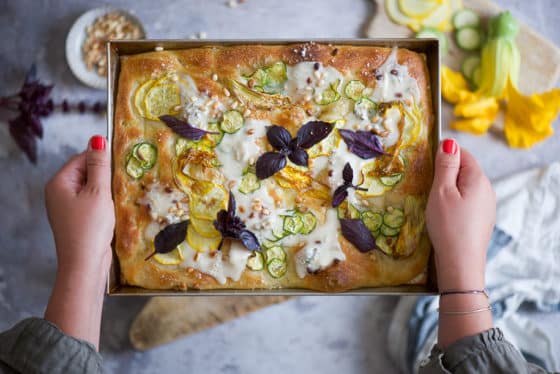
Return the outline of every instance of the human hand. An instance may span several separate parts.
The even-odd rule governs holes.
[[[495,194],[489,181],[472,155],[467,150],[459,148],[454,140],[448,139],[443,141],[438,149],[435,165],[435,175],[427,206],[426,217],[429,234],[434,247],[439,291],[484,289],[485,277],[486,252],[496,218],[496,207]]]
[[[91,139],[87,150],[71,158],[47,184],[45,190],[47,213],[56,244],[59,272],[85,272],[89,274],[104,277],[108,270],[111,258],[111,244],[115,219],[111,194],[110,175],[110,160],[109,155],[105,148],[105,138],[96,136]]]
[[[48,183],[45,190],[47,212],[55,240],[58,262],[58,269],[55,285],[44,318],[58,325],[66,334],[88,341],[97,346],[98,344],[104,289],[111,260],[111,243],[115,221],[111,192],[110,161],[109,153],[106,149],[105,137],[95,136],[90,139],[88,149],[70,159]]]

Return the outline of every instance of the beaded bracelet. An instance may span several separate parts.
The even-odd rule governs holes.
[[[477,313],[487,311],[491,311],[493,307],[489,306],[488,307],[477,309],[472,310],[468,311],[441,311],[438,307],[438,311],[440,314],[455,315],[463,315]]]
[[[489,296],[485,289],[481,289],[483,290],[451,290],[440,292],[439,295],[442,296],[457,294],[483,294],[488,300]]]

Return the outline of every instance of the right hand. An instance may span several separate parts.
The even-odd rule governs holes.
[[[486,252],[492,233],[496,217],[496,198],[490,182],[481,169],[474,157],[466,149],[461,149],[453,139],[446,139],[439,146],[436,157],[434,179],[428,201],[426,215],[428,231],[434,248],[438,282],[440,292],[448,290],[464,290],[483,289],[485,285]]]

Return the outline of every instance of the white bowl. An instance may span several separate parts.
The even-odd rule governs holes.
[[[83,59],[82,52],[82,46],[86,37],[86,28],[91,25],[99,17],[111,12],[117,12],[123,15],[140,28],[142,38],[145,38],[145,31],[139,19],[133,15],[123,10],[109,7],[102,7],[87,11],[76,20],[68,33],[66,41],[66,57],[68,65],[75,76],[83,83],[91,87],[99,89],[105,89],[107,85],[107,78],[99,75],[93,70],[88,70]]]

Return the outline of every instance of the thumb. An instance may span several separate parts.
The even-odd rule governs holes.
[[[454,139],[446,139],[440,143],[436,156],[434,180],[433,184],[436,186],[456,188],[461,161],[460,149]]]
[[[105,137],[98,135],[94,135],[90,140],[86,156],[86,163],[87,179],[86,186],[92,188],[104,190],[110,190],[111,171],[110,164],[110,159],[108,151],[106,149],[106,141]]]

